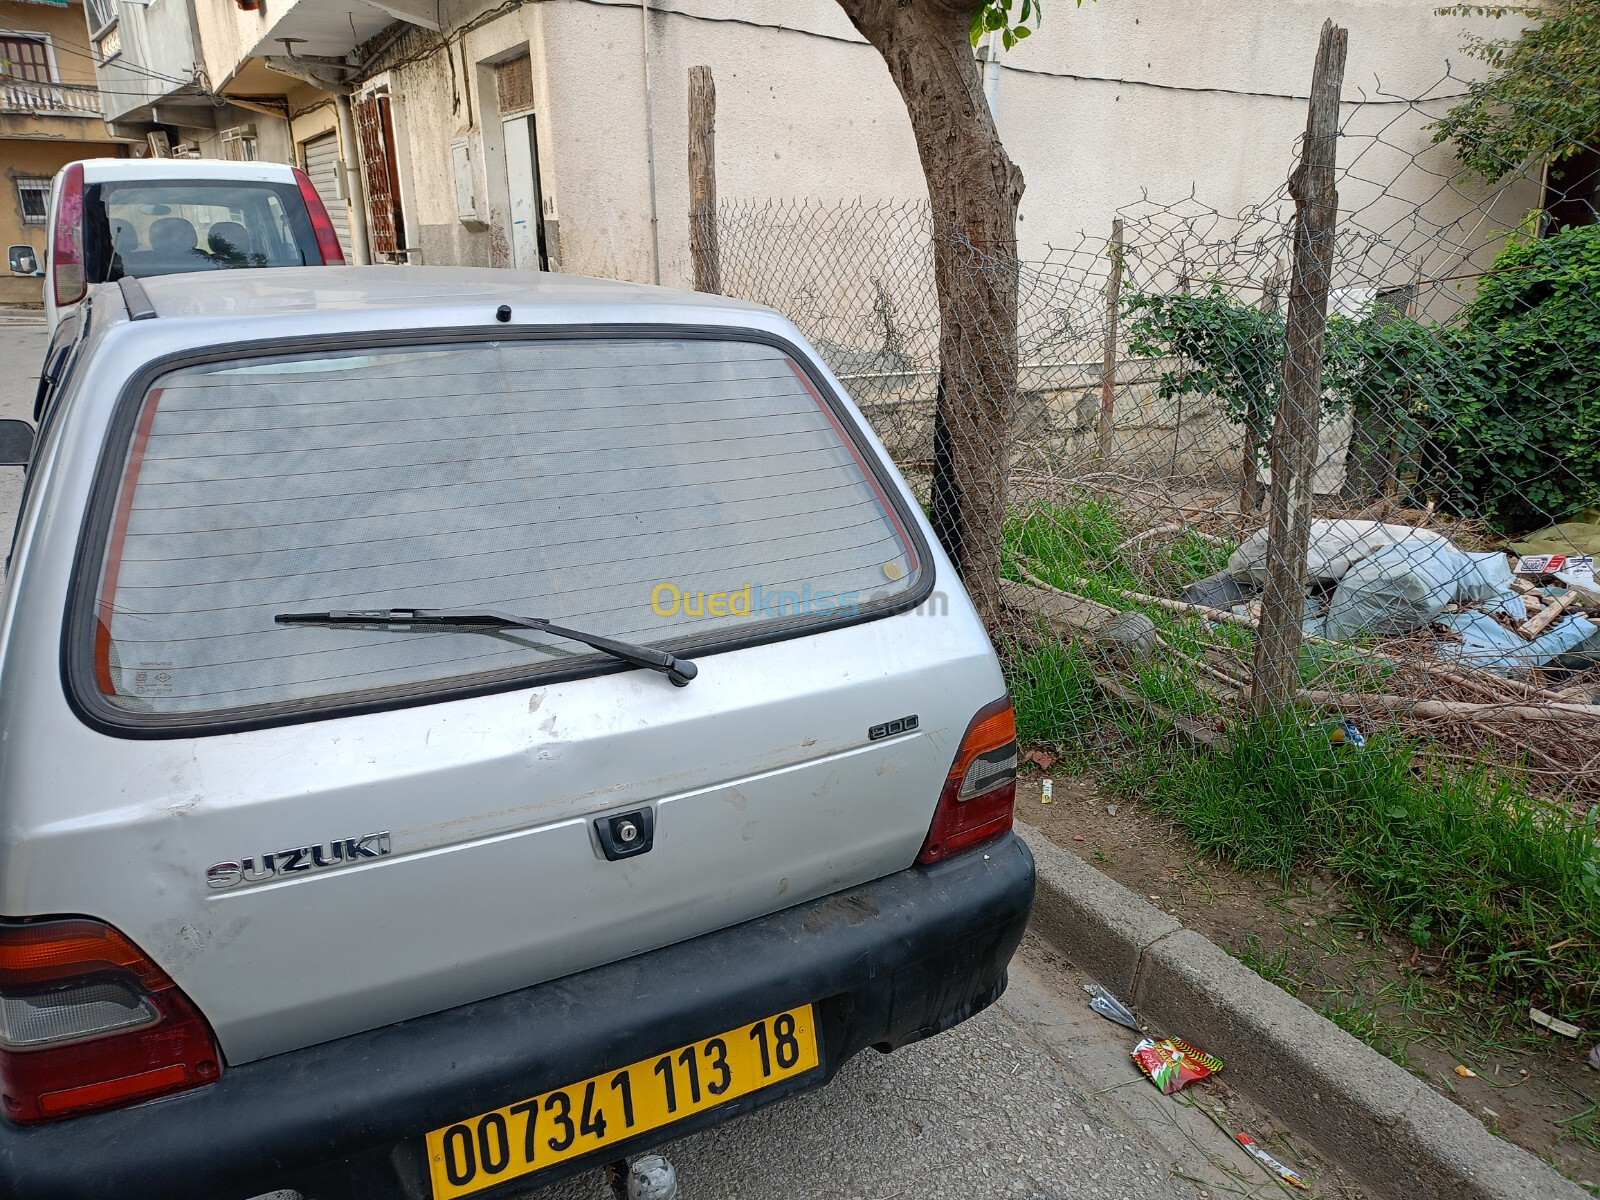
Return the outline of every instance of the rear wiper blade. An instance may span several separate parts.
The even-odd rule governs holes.
[[[275,622],[288,625],[382,625],[459,627],[489,630],[524,629],[548,633],[584,644],[636,666],[665,674],[674,686],[684,687],[698,674],[694,662],[655,649],[561,626],[545,618],[526,618],[488,609],[388,609],[275,614]]]

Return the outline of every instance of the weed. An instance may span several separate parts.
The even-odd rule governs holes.
[[[1562,1132],[1558,1135],[1557,1142],[1571,1138],[1579,1141],[1591,1150],[1600,1150],[1600,1129],[1597,1129],[1597,1117],[1600,1117],[1600,1105],[1592,1105],[1568,1117],[1557,1121],[1556,1124],[1562,1128]]]
[[[1244,949],[1237,957],[1264,979],[1291,995],[1298,997],[1303,981],[1289,971],[1290,952],[1285,948],[1267,954],[1260,938],[1253,934],[1246,936]]]
[[[1346,1032],[1375,1048],[1386,1051],[1380,1044],[1383,1040],[1384,1024],[1377,1005],[1363,997],[1355,996],[1337,996],[1318,1006],[1319,1012]]]

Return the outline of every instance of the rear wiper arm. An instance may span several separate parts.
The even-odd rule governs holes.
[[[524,629],[548,633],[584,644],[636,666],[665,674],[674,686],[685,687],[698,673],[693,662],[656,649],[567,628],[544,618],[525,618],[489,609],[389,609],[275,614],[275,622],[289,625],[385,625],[459,627],[489,630]]]

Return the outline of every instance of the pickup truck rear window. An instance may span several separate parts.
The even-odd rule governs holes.
[[[376,697],[411,697],[616,665],[582,645],[535,633],[280,625],[273,617],[287,611],[487,607],[679,652],[783,636],[911,605],[928,585],[914,534],[844,424],[848,420],[786,351],[755,341],[587,336],[364,350],[215,362],[160,376],[141,401],[106,522],[90,627],[93,686],[112,709],[150,721],[322,710]]]

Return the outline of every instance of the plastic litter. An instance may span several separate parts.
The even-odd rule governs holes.
[[[1355,520],[1313,520],[1310,527],[1307,563],[1307,580],[1321,584],[1337,583],[1354,564],[1387,547],[1398,547],[1411,553],[1433,543],[1449,544],[1442,534],[1412,526]],[[1225,572],[1244,585],[1260,588],[1265,585],[1267,531],[1264,527],[1242,542],[1229,558]]]
[[[1191,1083],[1207,1077],[1221,1070],[1224,1065],[1221,1060],[1179,1039],[1171,1038],[1158,1041],[1143,1037],[1133,1048],[1132,1056],[1141,1069],[1164,1094],[1172,1094]]]
[[[1310,1190],[1310,1185],[1296,1171],[1280,1162],[1257,1145],[1252,1137],[1246,1131],[1241,1131],[1235,1136],[1238,1143],[1253,1157],[1286,1182],[1303,1190]]]
[[[1451,603],[1475,603],[1506,612],[1519,621],[1526,618],[1526,604],[1511,588],[1513,577],[1506,557],[1496,552],[1470,554],[1441,539],[1434,542],[1410,542],[1384,547],[1351,565],[1338,581],[1324,616],[1305,622],[1306,632],[1334,640],[1350,640],[1363,635],[1400,635],[1428,625]]]
[[[1588,1065],[1593,1069],[1600,1070],[1600,1045],[1591,1048],[1587,1057]]]
[[[1595,555],[1540,554],[1520,556],[1514,570],[1517,575],[1571,574],[1592,579],[1595,573]]]
[[[1041,803],[1047,805],[1053,803],[1053,780],[1047,779],[1042,782],[1041,789]]]
[[[1363,749],[1367,743],[1365,737],[1353,719],[1332,719],[1323,723],[1328,732],[1329,743],[1336,747],[1348,747],[1354,749]]]
[[[1543,633],[1529,641],[1498,623],[1491,615],[1475,610],[1439,615],[1435,623],[1456,633],[1462,638],[1462,644],[1440,643],[1435,650],[1441,657],[1453,659],[1506,676],[1524,675],[1532,669],[1575,651],[1600,636],[1600,628],[1580,614],[1563,617]]]
[[[1575,1039],[1583,1035],[1580,1027],[1559,1019],[1534,1007],[1530,1012],[1530,1019],[1534,1024],[1547,1029],[1562,1036]]]
[[[1251,595],[1232,574],[1225,570],[1216,574],[1193,581],[1184,588],[1180,598],[1187,603],[1226,611],[1249,600]]]
[[[1506,556],[1499,552],[1472,553],[1460,549],[1440,533],[1418,527],[1349,520],[1311,521],[1307,565],[1307,581],[1320,588],[1333,588],[1324,607],[1314,600],[1303,628],[1308,634],[1336,641],[1348,641],[1364,635],[1395,636],[1428,626],[1450,604],[1473,605],[1492,612],[1504,612],[1519,623],[1527,619],[1527,606],[1512,587],[1514,576]],[[1266,529],[1251,534],[1231,555],[1224,575],[1245,587],[1258,588],[1265,583]],[[1219,576],[1212,576],[1189,585],[1196,596],[1232,598]]]
[[[1098,984],[1085,984],[1084,989],[1090,996],[1090,1007],[1104,1017],[1133,1030],[1139,1031],[1140,1027],[1133,1013],[1107,989]]]
[[[1600,514],[1591,513],[1586,520],[1557,524],[1531,534],[1511,546],[1520,554],[1527,556],[1542,554],[1583,554],[1600,555]]]

